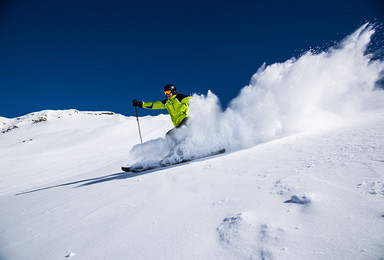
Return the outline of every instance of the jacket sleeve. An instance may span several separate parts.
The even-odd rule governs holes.
[[[162,100],[164,101],[148,102],[143,102],[143,106],[142,106],[143,108],[152,109],[166,109],[166,105],[165,107],[166,100]]]

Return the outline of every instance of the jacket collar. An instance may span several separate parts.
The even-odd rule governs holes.
[[[176,98],[177,94],[175,94],[169,99],[166,100],[169,101],[170,101]]]

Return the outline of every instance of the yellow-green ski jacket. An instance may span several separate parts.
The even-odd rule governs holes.
[[[189,116],[189,110],[188,103],[191,96],[189,96],[177,93],[178,94],[173,95],[170,99],[166,99],[162,101],[150,102],[143,102],[142,108],[153,109],[167,109],[171,117],[171,119],[175,127],[177,127],[182,121],[184,119]]]

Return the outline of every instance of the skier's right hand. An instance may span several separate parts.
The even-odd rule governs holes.
[[[143,101],[137,101],[135,98],[132,102],[132,103],[134,107],[139,106],[141,109],[143,105]]]

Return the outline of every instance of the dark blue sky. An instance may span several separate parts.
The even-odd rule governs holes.
[[[76,109],[84,111],[111,111],[128,115],[135,115],[130,101],[134,98],[146,101],[164,100],[163,86],[168,83],[174,83],[179,91],[186,94],[195,93],[205,94],[209,88],[219,97],[224,108],[236,96],[241,88],[249,83],[250,78],[264,62],[268,64],[284,61],[315,47],[327,48],[351,33],[365,22],[382,23],[384,14],[384,0],[343,0],[279,1],[275,0],[253,1],[232,0],[180,1],[141,0],[137,1],[108,0],[0,0],[0,116],[11,118],[46,109]],[[145,109],[139,115],[154,114]]]

